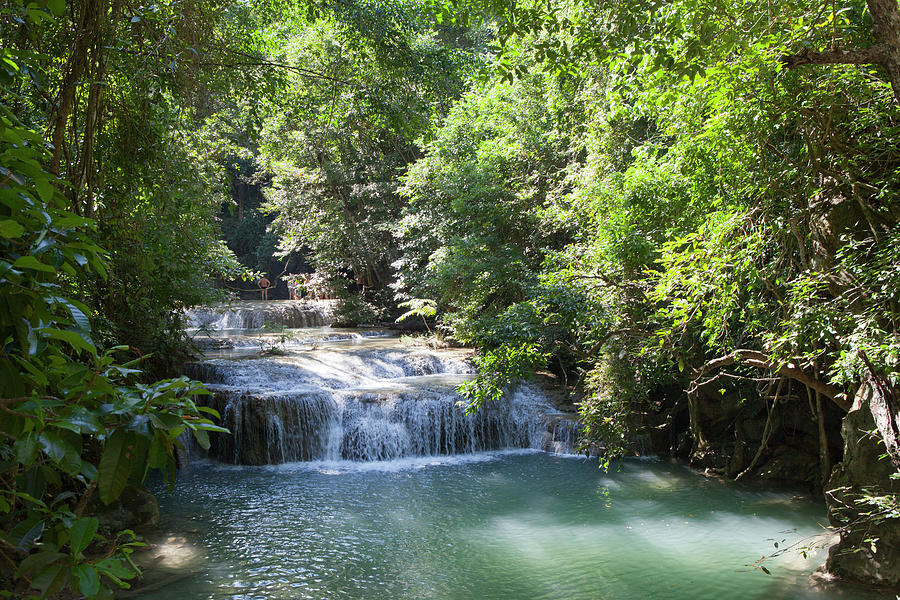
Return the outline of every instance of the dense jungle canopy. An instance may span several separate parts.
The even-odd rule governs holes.
[[[202,444],[216,417],[192,401],[200,385],[176,376],[193,349],[183,331],[183,309],[218,300],[263,274],[279,282],[289,274],[312,274],[339,299],[345,324],[392,322],[407,310],[447,343],[475,346],[481,375],[464,389],[476,406],[498,397],[510,382],[548,373],[578,399],[587,449],[602,447],[607,457],[626,451],[633,436],[649,432],[674,453],[731,477],[744,477],[778,452],[801,457],[790,465],[820,491],[843,489],[844,524],[896,524],[900,438],[897,388],[900,362],[900,16],[896,0],[630,0],[623,1],[401,0],[4,0],[0,6],[0,437],[0,579],[4,588],[49,597],[69,588],[94,599],[131,576],[129,535],[100,537],[92,503],[109,503],[157,469],[174,478],[177,437],[190,429]],[[863,489],[831,476],[845,449],[839,432],[845,413],[867,409],[887,477]]]

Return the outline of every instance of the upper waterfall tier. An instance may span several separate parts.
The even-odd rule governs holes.
[[[332,390],[356,387],[390,387],[406,378],[430,375],[454,375],[475,374],[465,351],[445,351],[440,353],[421,349],[407,349],[400,347],[396,339],[364,339],[352,344],[331,343],[310,349],[282,350],[283,355],[238,360],[222,358],[216,358],[186,365],[185,374],[217,387],[225,386],[250,392],[283,392],[295,390]]]
[[[203,307],[195,307],[185,312],[189,328],[214,331],[221,330],[259,329],[268,326],[279,326],[289,328],[319,327],[329,325],[333,319],[334,300],[316,300],[314,301],[244,301],[237,303]]]

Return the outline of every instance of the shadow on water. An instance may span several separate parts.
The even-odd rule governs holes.
[[[189,374],[214,385],[213,402],[234,435],[214,438],[211,456],[260,467],[201,462],[182,472],[173,492],[155,483],[167,533],[140,559],[148,565],[146,584],[132,595],[145,599],[316,599],[695,600],[796,598],[826,600],[841,597],[837,591],[815,589],[807,577],[824,558],[822,552],[775,554],[774,542],[782,547],[823,533],[824,508],[803,498],[705,478],[680,464],[649,459],[625,460],[621,470],[600,471],[596,461],[523,450],[482,451],[499,448],[565,449],[573,447],[574,428],[538,386],[521,386],[472,417],[459,408],[455,386],[473,373],[462,352],[402,348],[397,340],[368,338],[329,342],[312,349],[286,346],[283,355],[244,360],[212,359],[192,364]],[[235,346],[256,343],[266,335],[233,336]],[[303,339],[324,338],[332,333],[310,328]],[[764,555],[770,576],[753,566]]]
[[[813,589],[807,576],[825,557],[818,551],[807,559],[790,552],[766,562],[772,576],[748,566],[774,550],[773,541],[789,543],[823,532],[824,508],[800,497],[707,479],[681,465],[648,459],[625,461],[621,471],[601,472],[595,462],[522,450],[449,457],[410,458],[381,463],[317,462],[258,467],[230,467],[207,462],[184,472],[173,493],[157,488],[176,557],[185,557],[183,567],[167,567],[165,577],[176,578],[139,596],[151,599],[176,595],[180,598],[497,598],[636,599],[805,598],[828,599],[842,597],[838,592]]]

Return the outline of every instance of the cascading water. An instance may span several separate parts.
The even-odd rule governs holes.
[[[844,595],[811,587],[806,578],[820,559],[822,508],[789,493],[770,492],[701,476],[678,463],[634,458],[604,473],[595,461],[518,448],[534,448],[570,454],[574,435],[572,413],[558,410],[549,390],[534,384],[520,386],[473,415],[465,413],[455,387],[474,376],[466,351],[405,347],[399,339],[311,328],[274,341],[257,330],[251,336],[219,337],[234,343],[187,367],[188,375],[207,381],[214,395],[204,397],[234,434],[210,436],[212,460],[181,473],[174,489],[155,483],[165,522],[176,535],[165,535],[146,561],[157,580],[136,591],[145,600],[232,598],[384,600],[402,598],[627,600],[650,598],[690,600],[797,598],[832,600]],[[268,466],[235,467],[222,462]],[[853,598],[874,598],[852,590]]]
[[[522,385],[473,414],[465,412],[466,400],[455,391],[459,384],[475,376],[465,351],[455,350],[438,351],[422,348],[403,348],[399,340],[360,334],[341,341],[332,332],[318,331],[318,341],[300,334],[301,343],[288,341],[274,349],[277,355],[254,354],[240,358],[212,358],[186,366],[186,374],[206,382],[213,393],[205,402],[221,414],[221,424],[229,429],[232,435],[212,435],[209,456],[219,461],[237,464],[277,464],[296,461],[335,460],[369,461],[466,453],[508,448],[532,448],[562,453],[573,452],[575,432],[572,416],[555,408],[544,389],[534,384]],[[233,347],[246,343],[238,339]]]
[[[332,321],[334,301],[323,300],[299,302],[267,301],[245,302],[206,307],[195,307],[185,312],[188,328],[200,331],[210,331],[258,329],[268,326],[276,326],[288,328],[304,328],[328,326]]]
[[[463,400],[451,389],[424,388],[412,391],[370,392],[355,390],[317,390],[256,393],[213,386],[215,393],[208,403],[222,415],[221,424],[232,431],[232,436],[213,436],[210,455],[220,461],[238,464],[276,464],[284,462],[319,460],[388,460],[413,456],[429,456],[466,453],[505,448],[534,448],[558,452],[571,452],[574,442],[573,421],[547,405],[539,388],[521,387],[507,400],[490,404],[471,416],[458,403]]]

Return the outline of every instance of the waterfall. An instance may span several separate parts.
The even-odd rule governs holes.
[[[299,328],[320,327],[329,325],[333,319],[334,301],[322,300],[318,301],[286,302],[282,301],[250,302],[193,308],[184,312],[188,328],[213,331],[259,329],[265,326],[278,326],[288,328]]]
[[[513,448],[530,448],[559,453],[572,453],[578,432],[572,414],[558,409],[542,386],[524,383],[473,413],[466,413],[467,401],[455,390],[459,384],[475,376],[468,350],[433,350],[422,347],[405,347],[395,338],[345,334],[328,331],[316,331],[314,342],[310,332],[301,332],[303,342],[283,347],[278,355],[252,354],[239,358],[210,358],[186,365],[185,374],[205,382],[213,394],[200,400],[220,413],[222,425],[232,433],[210,435],[209,457],[225,463],[258,465],[302,461],[378,461],[420,456],[434,456]],[[252,336],[246,336],[235,345],[251,345]]]
[[[232,435],[212,435],[209,455],[219,461],[238,464],[276,464],[286,462],[318,460],[388,460],[413,456],[434,456],[510,448],[530,448],[567,453],[571,452],[575,441],[575,429],[571,419],[561,418],[553,407],[543,402],[540,389],[530,386],[521,386],[504,400],[488,404],[475,414],[466,414],[463,398],[451,389],[426,389],[406,392],[376,393],[355,390],[252,393],[235,389],[217,389],[208,404],[222,415],[221,424],[231,430]]]

